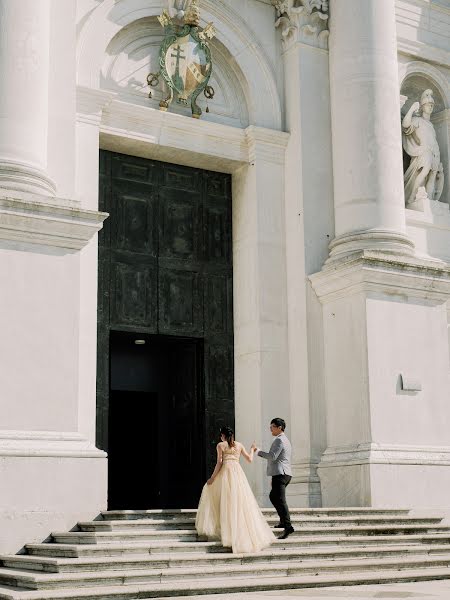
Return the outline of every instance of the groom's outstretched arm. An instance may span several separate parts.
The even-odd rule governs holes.
[[[258,452],[258,456],[267,459],[271,458],[272,460],[276,460],[280,454],[283,448],[283,446],[282,442],[278,437],[273,443],[271,447],[269,452],[267,452],[260,450]]]

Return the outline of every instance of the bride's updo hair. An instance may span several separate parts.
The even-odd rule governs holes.
[[[225,426],[220,429],[220,434],[224,436],[230,448],[235,446],[235,442],[234,431],[229,427]]]

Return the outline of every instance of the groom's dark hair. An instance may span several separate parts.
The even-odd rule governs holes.
[[[274,418],[273,420],[272,418],[271,424],[275,425],[277,427],[281,427],[283,432],[284,431],[285,431],[286,426],[286,422],[281,418]]]

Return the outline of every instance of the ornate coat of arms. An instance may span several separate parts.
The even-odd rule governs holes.
[[[200,13],[197,0],[192,0],[186,13],[182,10],[178,11],[178,21],[174,20],[167,10],[164,10],[158,19],[165,30],[165,37],[161,46],[159,56],[160,71],[156,73],[150,73],[147,78],[148,84],[154,88],[159,82],[161,76],[164,80],[169,90],[167,97],[160,102],[160,110],[167,110],[171,104],[176,93],[178,103],[186,105],[190,102],[193,117],[199,118],[203,112],[196,102],[199,95],[203,92],[207,99],[212,99],[214,95],[214,89],[208,85],[212,71],[212,63],[211,54],[208,42],[215,36],[216,30],[211,22],[204,30],[199,29]],[[152,97],[151,90],[148,96]]]

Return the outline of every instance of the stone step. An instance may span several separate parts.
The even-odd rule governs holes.
[[[4,568],[49,573],[61,573],[84,572],[114,570],[123,571],[135,569],[178,568],[204,565],[209,566],[216,564],[236,565],[277,563],[287,561],[303,561],[346,560],[360,558],[376,559],[390,557],[436,556],[450,553],[449,545],[418,545],[414,546],[385,546],[346,548],[332,546],[326,549],[268,549],[259,553],[242,555],[229,553],[180,553],[172,555],[152,555],[144,554],[125,556],[82,558],[57,558],[22,555],[0,556],[0,566]]]
[[[100,556],[117,556],[131,554],[155,554],[227,552],[218,541],[198,542],[178,542],[169,540],[165,542],[157,541],[150,543],[103,543],[78,545],[74,543],[70,544],[54,543],[30,544],[26,545],[26,550],[29,555],[35,556],[61,558],[74,558]],[[285,540],[276,540],[270,548],[326,548],[330,546],[365,547],[379,545],[441,545],[450,544],[450,534],[442,534],[400,535],[347,536],[315,536],[295,538],[291,536]]]
[[[225,590],[229,593],[281,590],[349,585],[378,584],[385,583],[450,579],[450,568],[430,568],[396,570],[392,569],[375,571],[371,570],[351,573],[347,572],[326,573],[319,575],[287,576],[243,578],[204,579],[200,581],[183,581],[176,583],[156,583],[122,586],[102,586],[87,588],[80,588],[65,590],[47,590],[31,591],[0,588],[0,600],[144,600],[152,598],[173,598],[177,596],[193,596],[207,594],[215,594]]]
[[[319,517],[330,516],[384,515],[398,516],[407,515],[412,511],[405,509],[395,509],[385,508],[376,509],[364,507],[358,507],[354,508],[290,508],[290,512],[292,516],[315,516]],[[162,509],[158,510],[117,510],[103,511],[101,514],[104,520],[127,520],[148,518],[155,519],[159,518],[164,519],[190,516],[195,519],[196,513],[196,509]],[[276,518],[276,513],[274,509],[268,508],[263,508],[263,513],[270,517],[272,515]]]
[[[53,540],[57,543],[93,544],[98,543],[106,543],[124,541],[150,541],[159,540],[190,541],[199,541],[199,537],[194,529],[156,530],[141,530],[137,530],[122,532],[85,532],[81,531],[61,532],[56,532],[51,534]]]
[[[40,574],[23,571],[0,568],[0,585],[32,590],[57,590],[73,588],[91,588],[99,586],[114,586],[145,585],[151,583],[177,583],[189,581],[199,582],[204,580],[221,579],[226,577],[230,580],[259,578],[307,576],[338,572],[350,574],[361,571],[367,572],[381,570],[385,571],[389,570],[450,568],[450,553],[442,557],[382,558],[376,560],[358,559],[344,561],[336,560],[309,562],[280,562],[276,564],[247,565],[234,565],[194,566],[190,568],[176,568],[96,572],[86,573]]]
[[[199,539],[194,529],[165,530],[135,529],[131,531],[77,531],[52,533],[53,540],[57,543],[66,543],[87,544],[135,541],[151,541],[157,539],[184,541],[195,541]],[[442,525],[385,524],[379,525],[337,525],[331,527],[319,524],[313,527],[309,525],[298,527],[290,537],[298,537],[315,535],[326,536],[339,534],[348,536],[359,535],[366,535],[370,536],[376,533],[385,535],[394,534],[441,533],[450,533],[450,526]]]
[[[367,526],[380,525],[435,525],[442,522],[442,517],[432,516],[387,516],[383,515],[377,516],[361,516],[355,517],[349,516],[327,517],[303,517],[299,515],[292,515],[292,522],[295,527],[336,527],[340,525],[363,525]],[[77,523],[79,529],[86,532],[101,531],[126,531],[136,529],[161,531],[161,530],[178,528],[186,530],[195,528],[195,519],[191,517],[164,519],[153,519],[149,517],[145,519],[123,520],[97,520]],[[279,519],[271,515],[267,520],[270,525],[275,525]]]

